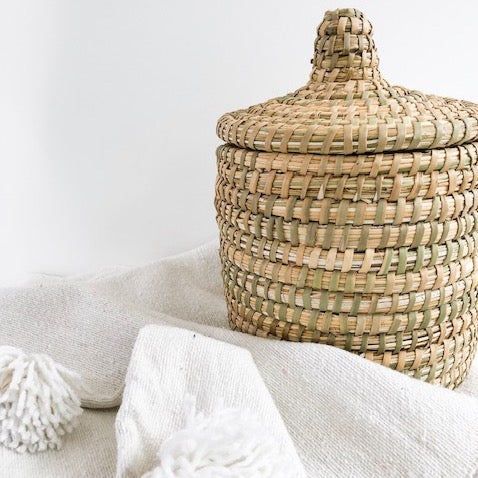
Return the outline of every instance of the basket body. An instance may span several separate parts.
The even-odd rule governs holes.
[[[215,203],[220,234],[220,256],[230,324],[234,329],[260,336],[333,345],[422,380],[453,388],[465,378],[475,353],[477,340],[478,250],[478,108],[473,104],[427,96],[389,85],[379,75],[370,24],[354,9],[329,12],[318,30],[314,68],[309,84],[288,96],[224,116],[218,123],[218,135],[227,143],[217,148],[217,177]]]
[[[372,156],[343,156],[339,169],[336,157],[258,152],[225,145],[217,149],[218,173],[215,202],[220,233],[220,252],[230,324],[235,329],[260,336],[333,345],[423,380],[453,388],[465,378],[475,352],[477,339],[478,233],[478,198],[475,186],[478,181],[478,144],[428,152],[382,154],[380,167]],[[361,211],[351,207],[361,201],[368,206]],[[392,201],[397,189],[400,183],[400,196]]]

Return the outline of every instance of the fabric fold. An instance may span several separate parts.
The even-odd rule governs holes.
[[[264,440],[268,441],[271,462],[266,473],[258,473],[256,477],[293,478],[304,478],[305,474],[291,439],[270,395],[248,351],[232,345],[209,338],[187,330],[168,327],[148,326],[141,331],[136,342],[127,374],[123,402],[117,415],[116,428],[118,449],[117,462],[117,478],[139,478],[157,466],[175,472],[174,476],[187,476],[179,472],[189,465],[192,473],[189,478],[206,476],[203,465],[194,473],[194,461],[211,446],[220,447],[216,436],[202,433],[201,443],[197,443],[197,433],[187,433],[187,429],[182,431],[184,448],[176,458],[170,451],[167,455],[168,463],[157,463],[156,455],[159,448],[185,426],[184,406],[189,397],[195,397],[197,409],[206,415],[211,415],[224,408],[238,411],[237,419],[242,412],[250,413],[256,421],[257,430],[264,430]],[[253,468],[253,463],[245,464],[256,451],[249,448],[249,439],[252,443],[256,439],[252,434],[241,442],[233,443],[231,447],[244,447],[244,466]],[[234,468],[238,464],[230,463],[225,468],[224,475],[216,471],[211,476],[232,476],[247,476],[247,474],[233,474],[229,467]],[[229,425],[226,414],[222,419],[224,427]],[[216,424],[210,431],[219,433]],[[242,450],[236,450],[236,455],[241,457]],[[180,462],[189,462],[181,467]]]

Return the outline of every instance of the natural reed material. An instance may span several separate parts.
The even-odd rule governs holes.
[[[226,142],[245,148],[268,151],[326,154],[339,154],[430,149],[440,148],[471,142],[478,139],[478,107],[472,103],[426,95],[406,88],[390,86],[378,71],[378,56],[372,36],[372,26],[357,9],[343,9],[325,13],[324,20],[318,29],[313,62],[314,66],[309,83],[292,94],[270,100],[262,104],[224,115],[219,121],[217,129],[219,137]]]
[[[218,135],[227,143],[217,149],[218,171],[215,202],[220,233],[223,276],[231,326],[244,332],[296,341],[310,341],[337,346],[421,379],[453,388],[464,379],[474,355],[477,341],[478,258],[478,106],[467,102],[436,97],[389,85],[380,74],[370,23],[355,8],[327,12],[318,30],[311,78],[307,85],[293,93],[244,110],[226,114],[218,122]]]

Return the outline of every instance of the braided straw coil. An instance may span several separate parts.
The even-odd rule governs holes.
[[[217,126],[218,136],[226,143],[217,149],[218,172],[215,203],[221,242],[220,252],[230,324],[235,329],[259,336],[331,344],[412,376],[453,389],[465,378],[476,350],[478,319],[478,105],[392,86],[381,76],[370,22],[355,8],[327,12],[317,32],[312,73],[308,84],[291,94],[221,116]]]

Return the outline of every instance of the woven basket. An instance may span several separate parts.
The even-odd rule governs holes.
[[[231,327],[256,335],[334,345],[420,379],[453,388],[465,378],[475,352],[477,340],[478,245],[478,106],[468,102],[431,96],[388,84],[381,76],[370,24],[356,8],[327,12],[318,30],[310,82],[293,93],[220,117],[216,133],[226,143],[217,149],[218,172],[215,202],[221,242],[220,252]]]

